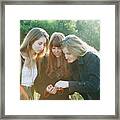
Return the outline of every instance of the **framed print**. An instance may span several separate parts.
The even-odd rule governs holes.
[[[1,16],[1,78],[1,119],[7,119],[70,119],[119,119],[119,46],[119,13],[120,5],[117,0],[87,1],[80,1],[82,0],[74,1],[70,0],[68,1],[4,1],[0,4],[2,9]]]

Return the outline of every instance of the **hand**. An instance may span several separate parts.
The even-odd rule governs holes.
[[[23,95],[25,100],[29,100],[29,97],[27,93],[22,85],[20,85],[20,94]]]
[[[56,94],[57,90],[55,86],[54,88],[52,84],[51,84],[47,86],[46,91],[51,94]]]
[[[56,89],[57,88],[68,88],[69,86],[69,82],[67,81],[63,81],[61,80],[59,81],[55,84]]]

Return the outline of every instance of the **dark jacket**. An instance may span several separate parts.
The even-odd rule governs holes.
[[[44,92],[45,92],[47,86],[50,84],[54,85],[57,81],[62,80],[62,79],[65,80],[65,79],[67,80],[70,78],[58,77],[57,76],[59,73],[59,69],[56,69],[56,71],[54,71],[53,76],[53,78],[48,77],[47,72],[46,74],[47,64],[47,58],[46,56],[44,57],[39,61],[38,62],[38,75],[35,81],[34,86],[35,91],[41,94],[40,100],[41,99],[42,101],[42,99],[46,100],[44,99],[49,100],[68,100],[69,98],[69,93],[68,89],[64,89],[64,92],[63,93],[59,92],[54,95],[51,94],[47,97],[44,96]]]
[[[80,93],[84,98],[86,100],[99,100],[100,98],[100,60],[98,56],[90,52],[88,52],[83,56],[79,57],[79,59],[78,59],[71,64],[70,63],[71,72],[71,76],[72,78],[70,82],[69,80],[69,92],[71,93],[75,92],[75,91]]]

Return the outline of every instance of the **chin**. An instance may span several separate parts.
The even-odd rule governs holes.
[[[59,58],[61,56],[56,56],[54,57]]]
[[[72,61],[67,61],[68,63],[72,63]]]
[[[68,63],[72,63],[76,60],[67,60]]]
[[[37,54],[41,52],[39,51],[34,52]]]

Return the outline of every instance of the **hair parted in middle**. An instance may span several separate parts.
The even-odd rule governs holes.
[[[54,71],[56,70],[57,66],[57,59],[55,55],[54,57],[54,54],[52,52],[52,47],[59,47],[61,50],[62,51],[61,47],[61,43],[65,37],[63,33],[59,32],[54,32],[51,36],[49,44],[49,53],[48,62],[48,66],[47,70],[48,76],[51,76]],[[64,75],[68,75],[67,64],[67,62],[63,53],[63,51],[60,57],[59,56],[60,62],[60,67],[63,74]]]

